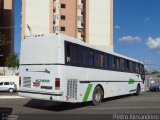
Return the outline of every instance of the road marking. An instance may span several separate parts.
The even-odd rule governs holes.
[[[0,99],[9,99],[13,98],[14,99],[24,98],[26,97],[14,96],[0,96]]]
[[[94,108],[96,107],[92,108],[84,108],[78,110],[110,110],[115,109],[113,110],[118,109],[151,109],[160,108],[160,106],[152,106],[148,107],[119,107],[105,108]]]

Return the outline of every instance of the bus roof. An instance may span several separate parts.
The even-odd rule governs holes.
[[[48,38],[52,37],[51,38],[55,37],[53,38],[58,37],[56,38],[62,41],[66,41],[77,44],[90,48],[95,49],[99,51],[114,55],[119,57],[133,61],[142,63],[143,65],[143,62],[132,58],[128,57],[124,55],[119,54],[115,52],[110,49],[107,48],[105,49],[99,46],[97,46],[83,42],[82,40],[79,40],[73,37],[71,37],[67,35],[59,33],[59,34],[50,33],[50,34],[41,35],[37,36],[31,36],[28,38],[32,39],[30,38],[41,37],[50,37]]]

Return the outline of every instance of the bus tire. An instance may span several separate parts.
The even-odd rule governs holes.
[[[133,94],[137,96],[138,96],[140,92],[140,88],[141,90],[139,83],[137,86],[136,93]]]
[[[92,104],[96,106],[97,105],[101,104],[103,97],[103,92],[100,86],[96,86],[93,92],[92,100]]]

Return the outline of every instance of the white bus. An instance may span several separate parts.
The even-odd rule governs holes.
[[[73,103],[92,101],[94,105],[100,104],[103,98],[123,95],[128,94],[134,94],[138,95],[140,91],[144,91],[144,65],[140,61],[118,54],[111,51],[104,51],[103,49],[94,47],[88,44],[74,38],[61,34],[57,35],[53,34],[49,34],[47,35],[27,37],[22,43],[20,57],[20,76],[21,78],[19,94],[21,96],[37,99],[54,101],[69,102],[75,102]]]

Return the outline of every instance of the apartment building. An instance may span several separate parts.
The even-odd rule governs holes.
[[[98,46],[108,49],[113,50],[113,0],[102,0],[98,2],[97,0],[22,0],[22,39],[23,39],[28,36],[33,35],[39,34],[58,33],[62,33],[79,39],[85,42]]]
[[[12,53],[14,49],[13,50],[14,34],[14,27],[13,29],[14,24],[14,20],[13,15],[14,17],[13,5],[13,1],[11,0],[0,0],[0,31],[4,36],[5,34],[6,40],[8,42],[4,42],[7,44],[1,44],[0,47],[0,66],[4,66],[5,65],[5,61],[7,57],[8,57],[10,53]]]

